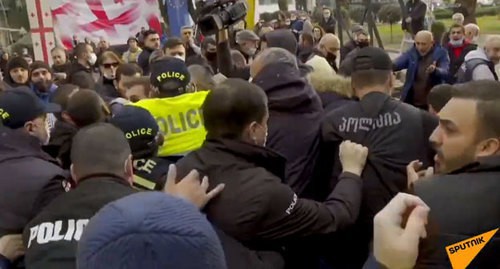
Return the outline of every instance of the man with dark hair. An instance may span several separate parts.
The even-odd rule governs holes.
[[[439,125],[433,133],[430,140],[437,152],[436,161],[436,170],[440,175],[434,177],[430,180],[420,180],[415,183],[414,192],[431,208],[428,219],[428,227],[439,227],[439,229],[427,228],[427,238],[420,243],[419,257],[415,268],[448,267],[450,263],[447,252],[447,246],[467,239],[472,235],[478,235],[498,228],[500,224],[500,217],[495,213],[500,211],[500,200],[498,194],[500,190],[499,178],[500,164],[500,105],[500,83],[495,81],[475,81],[457,86],[450,101],[443,107],[439,114],[440,120]],[[468,266],[472,268],[493,268],[499,264],[499,258],[497,254],[500,250],[498,235],[494,236]]]
[[[322,130],[323,135],[322,155],[319,159],[321,174],[330,178],[325,181],[334,186],[339,172],[339,162],[336,156],[339,144],[346,139],[367,146],[371,153],[368,157],[366,166],[362,177],[367,180],[364,185],[361,214],[355,226],[337,238],[336,250],[328,249],[336,268],[361,268],[369,253],[369,246],[372,235],[374,215],[379,211],[398,193],[407,189],[406,165],[417,158],[427,166],[432,164],[433,152],[428,144],[428,138],[437,124],[437,119],[429,113],[393,99],[390,94],[393,90],[395,78],[392,73],[392,62],[388,54],[380,48],[368,47],[359,50],[353,60],[352,87],[360,101],[348,104],[328,114],[323,123]],[[332,188],[323,186],[316,189],[319,190]],[[315,179],[322,183],[323,178]],[[411,136],[412,143],[407,142]]]
[[[228,79],[209,93],[202,107],[204,123],[207,131],[207,138],[201,148],[189,154],[178,162],[179,175],[184,175],[194,168],[211,178],[212,182],[227,182],[227,190],[205,208],[207,215],[214,225],[253,250],[277,251],[291,241],[303,239],[308,236],[333,233],[353,223],[357,216],[360,203],[362,183],[359,179],[367,152],[366,148],[347,141],[342,146],[340,157],[345,169],[334,191],[322,203],[300,198],[288,185],[281,183],[287,181],[285,177],[285,159],[265,147],[267,135],[269,113],[267,105],[268,101],[265,93],[257,86],[240,79]],[[230,250],[225,249],[229,268],[283,268],[277,264],[280,259],[263,256],[258,259],[245,259],[234,254],[230,255]]]
[[[366,47],[369,45],[369,36],[367,32],[363,27],[362,25],[356,24],[357,25],[353,25],[351,29],[352,39],[343,45],[340,50],[340,63],[345,60],[348,54],[357,48],[361,48]]]
[[[97,60],[97,56],[94,51],[92,46],[88,44],[84,43],[79,43],[74,49],[73,53],[75,58],[75,62],[71,66],[68,75],[67,82],[78,86],[81,88],[83,88],[95,90],[95,81],[92,69],[95,64]]]
[[[156,97],[158,92],[152,89],[149,77],[142,76],[144,77],[137,77],[132,79],[123,85],[126,89],[123,95],[125,99],[133,103],[135,103],[141,100]]]
[[[31,87],[35,93],[41,100],[45,102],[49,102],[51,95],[56,91],[57,87],[53,80],[53,74],[52,70],[49,65],[44,62],[40,61],[34,61],[30,67],[30,75]]]
[[[321,27],[326,33],[335,34],[336,30],[336,26],[337,22],[335,18],[332,13],[332,10],[326,7],[323,7],[322,12],[322,18],[319,24]]]
[[[9,59],[6,66],[6,70],[4,70],[5,74],[3,80],[7,85],[11,87],[28,86],[29,84],[29,64],[24,58],[20,57],[14,57]]]
[[[449,76],[447,80],[447,84],[452,84],[456,83],[457,79],[456,75],[461,66],[464,62],[465,56],[470,52],[476,49],[477,46],[468,42],[465,38],[465,29],[463,25],[455,24],[450,27],[449,34],[449,41],[445,47],[447,49],[450,60]]]
[[[186,60],[186,49],[182,40],[178,38],[169,38],[165,44],[164,47],[165,56],[174,57],[180,59],[184,61]]]
[[[110,114],[110,112],[103,100],[96,92],[88,89],[81,89],[72,95],[68,102],[66,112],[63,112],[62,118],[74,124],[76,127],[80,128],[99,122],[103,122]]]
[[[140,67],[136,64],[132,63],[127,63],[129,64],[122,64],[117,68],[114,83],[115,88],[118,89],[119,92],[122,97],[125,97],[124,94],[127,89],[127,87],[125,87],[125,84],[136,78],[140,77],[144,74],[143,73]]]
[[[137,192],[132,187],[134,177],[131,150],[124,134],[121,130],[108,123],[97,123],[81,129],[74,137],[71,150],[71,176],[78,183],[75,189],[61,194],[53,200],[25,227],[23,234],[24,245],[27,246],[25,258],[26,267],[43,269],[56,268],[66,269],[75,267],[77,246],[79,240],[90,218],[108,203]],[[193,192],[200,194],[200,185],[191,183],[199,179],[196,173],[189,173],[190,188],[176,188],[184,181],[164,191],[183,197],[192,202],[201,201],[205,203],[220,191],[222,187],[216,187],[215,191],[205,195],[204,190],[201,197],[192,196]],[[193,198],[203,198],[198,200]],[[195,204],[199,206],[203,204]]]
[[[195,44],[194,35],[194,31],[192,26],[186,25],[188,26],[183,26],[181,29],[181,39],[184,45],[186,51],[185,56],[185,58],[194,56],[202,54],[201,53],[201,51],[199,47]]]
[[[43,103],[28,87],[23,88],[16,88],[0,92],[0,121],[3,125],[0,134],[0,177],[0,188],[3,192],[0,196],[0,236],[13,233],[20,233],[29,220],[34,216],[32,211],[37,195],[52,178],[58,176],[66,176],[65,172],[58,165],[56,161],[43,151],[41,146],[49,141],[49,130],[46,118],[47,113],[53,113],[60,112],[60,108],[57,104]]]
[[[144,75],[148,75],[150,71],[149,66],[149,61],[151,53],[155,50],[160,48],[160,37],[159,35],[156,31],[152,30],[147,30],[143,32],[144,44],[143,50],[141,54],[139,55],[137,63],[142,68]]]
[[[216,40],[212,37],[206,37],[201,44],[201,54],[197,54],[193,56],[187,57],[186,62],[187,66],[196,65],[201,65],[208,69],[213,75],[219,72],[217,60],[217,44]],[[246,61],[242,54],[243,62],[247,62]]]
[[[442,84],[436,86],[432,88],[428,96],[429,110],[430,113],[437,115],[440,111],[447,103],[451,98],[452,97],[452,93],[454,89],[452,85],[446,84]]]

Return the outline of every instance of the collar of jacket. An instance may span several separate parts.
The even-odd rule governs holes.
[[[91,174],[81,178],[77,181],[77,187],[84,182],[90,182],[90,181],[94,182],[97,180],[107,180],[122,184],[122,185],[129,186],[132,188],[128,182],[127,180],[122,177],[112,173],[97,173],[95,174]]]
[[[500,155],[493,155],[495,156],[482,157],[477,160],[477,161],[463,167],[454,171],[450,172],[450,174],[472,173],[483,172],[487,172],[500,171]]]
[[[226,139],[219,139],[207,138],[204,143],[203,147],[220,150],[244,159],[249,162],[255,164],[256,166],[264,168],[278,177],[283,181],[285,178],[285,171],[286,159],[279,154],[267,148],[247,143],[242,141]]]
[[[0,152],[3,154],[0,154],[0,161],[18,158],[27,157],[34,157],[39,158],[52,163],[57,164],[55,160],[42,150],[42,147],[38,138],[30,135],[22,129],[15,130],[5,127],[0,126]]]

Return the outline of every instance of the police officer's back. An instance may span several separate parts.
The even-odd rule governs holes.
[[[352,85],[360,101],[345,106],[332,112],[326,116],[322,128],[322,134],[325,148],[333,154],[342,140],[350,140],[368,147],[370,152],[367,160],[367,164],[362,176],[365,181],[363,188],[363,202],[358,222],[352,233],[356,238],[350,238],[348,245],[344,244],[338,253],[346,251],[346,255],[341,254],[337,262],[346,268],[360,268],[366,258],[368,251],[369,240],[371,240],[372,222],[374,215],[386,205],[394,195],[407,188],[406,167],[409,162],[417,159],[428,165],[432,162],[433,154],[428,142],[428,138],[437,125],[437,119],[427,112],[403,103],[391,97],[390,93],[393,87],[392,63],[388,55],[382,49],[370,47],[359,50],[353,61]],[[324,163],[323,172],[325,176],[331,175],[329,184],[334,185],[339,171],[339,163],[336,156],[331,154],[326,158],[328,163]],[[345,263],[343,263],[340,257],[345,258]],[[351,233],[346,233],[347,238]],[[354,257],[350,255],[359,255]]]
[[[110,120],[111,123],[123,131],[128,141],[132,151],[134,172],[134,186],[141,189],[152,190],[161,190],[164,186],[167,172],[170,164],[175,162],[168,159],[156,157],[159,148],[163,143],[163,138],[159,130],[158,125],[152,115],[146,110],[142,108],[133,106],[126,106],[112,118]]]

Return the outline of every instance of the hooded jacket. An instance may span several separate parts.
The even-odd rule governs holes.
[[[470,52],[476,49],[478,45],[470,44],[465,38],[461,46],[454,47],[451,43],[447,43],[445,47],[448,53],[450,60],[449,77],[447,83],[452,85],[452,84],[456,83],[456,76],[458,71],[465,60],[465,56]],[[455,52],[458,52],[458,57],[457,55]]]
[[[264,35],[263,40],[267,41],[267,47],[269,48],[274,47],[283,48],[291,53],[296,56],[298,52],[298,44],[296,39],[293,33],[288,29],[279,29],[270,32]],[[303,64],[299,58],[297,61],[298,63],[301,76],[304,76],[311,71],[307,65]]]
[[[67,176],[66,172],[61,169],[49,155],[42,151],[39,140],[21,130],[13,130],[6,127],[0,127],[0,189],[2,193],[0,196],[0,236],[12,233],[20,233],[27,223],[33,217],[32,210],[35,200],[42,189],[51,179],[57,176]]]
[[[464,57],[464,62],[457,73],[457,82],[460,83],[479,80],[498,80],[498,76],[496,73],[494,64],[489,60],[483,49],[478,49],[470,52]]]
[[[353,93],[350,78],[346,78],[338,75],[333,74],[327,75],[322,72],[317,72],[316,69],[311,73],[310,78],[311,84],[318,94],[321,100],[325,114],[328,114],[329,112],[355,101],[352,97]]]
[[[289,184],[299,196],[306,187],[311,179],[319,149],[320,126],[323,114],[323,110],[320,99],[307,81],[300,76],[300,72],[294,67],[281,63],[276,63],[263,68],[252,82],[261,87],[265,92],[268,98],[269,116],[268,126],[269,126],[267,146],[281,154],[287,159],[287,165],[285,179],[285,183]]]
[[[439,175],[429,180],[422,180],[415,182],[414,191],[431,209],[428,216],[427,237],[420,242],[416,269],[443,269],[452,267],[446,250],[448,246],[498,228],[500,224],[500,198],[498,194],[500,190],[500,155],[482,158],[472,164],[446,175]],[[490,241],[485,241],[480,252],[466,268],[498,268],[500,261],[498,254],[500,250],[500,236],[497,231]],[[462,248],[455,253],[461,255]]]

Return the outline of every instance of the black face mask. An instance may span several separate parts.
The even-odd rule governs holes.
[[[206,52],[205,56],[207,60],[211,62],[216,61],[217,57],[217,53],[215,52]]]
[[[368,47],[369,46],[369,42],[358,42],[358,47],[363,48]]]
[[[329,52],[328,51],[326,58],[328,62],[335,62],[337,56],[335,56],[337,55]]]

